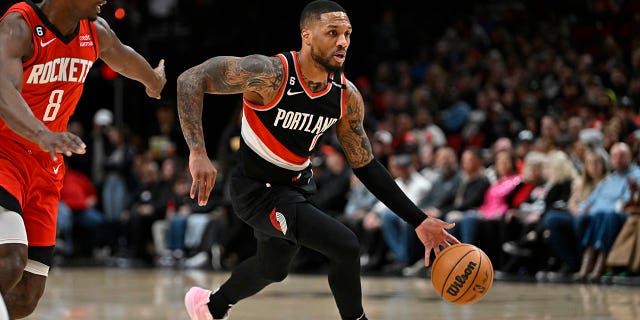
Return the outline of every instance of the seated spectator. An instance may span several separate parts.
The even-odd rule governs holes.
[[[350,186],[351,169],[348,165],[345,157],[341,148],[327,144],[320,147],[324,156],[324,170],[316,177],[316,181],[318,190],[310,199],[313,203],[325,212],[334,217],[342,215],[347,201],[347,196]]]
[[[389,209],[383,203],[378,202],[372,211],[376,214],[381,224],[382,234],[394,257],[395,267],[402,268],[422,257],[415,257],[414,245],[418,240],[412,227]],[[415,204],[421,197],[422,199],[431,188],[431,184],[415,169],[413,158],[407,154],[395,154],[390,158],[389,167],[391,173],[396,179],[396,183]]]
[[[549,265],[549,253],[546,249],[544,236],[545,230],[543,219],[550,210],[566,210],[571,191],[571,185],[577,173],[569,157],[563,151],[551,151],[546,160],[546,164],[543,171],[543,175],[546,182],[544,186],[544,196],[542,200],[542,205],[539,209],[534,205],[530,206],[531,211],[523,218],[524,228],[522,234],[517,241],[507,242],[503,245],[504,251],[516,257],[522,258],[521,262],[527,267],[530,273],[543,269],[543,273],[539,274],[542,279],[547,277],[546,271],[556,271],[561,269],[564,275],[577,271],[577,264],[559,267],[556,263]]]
[[[496,140],[493,144],[491,149],[490,158],[486,160],[491,163],[484,171],[484,175],[488,178],[491,184],[494,184],[498,179],[498,175],[496,166],[498,153],[505,151],[513,155],[514,149],[513,144],[509,138],[505,137],[501,137]],[[513,173],[519,173],[517,165],[517,160],[514,155],[513,158]]]
[[[448,212],[453,208],[456,193],[461,181],[461,176],[458,171],[458,161],[454,150],[448,146],[437,150],[435,158],[435,168],[438,172],[438,178],[433,183],[436,188],[431,188],[424,198],[422,198],[418,204],[419,207],[424,209],[426,213],[437,218],[441,218],[441,212]]]
[[[174,184],[173,193],[167,201],[165,218],[160,220],[155,221],[152,225],[152,232],[155,248],[155,252],[159,257],[157,263],[161,266],[173,266],[176,260],[181,260],[185,255],[185,235],[187,218],[191,211],[191,202],[193,201],[190,197],[190,190],[191,182],[188,178],[183,176],[177,179]]]
[[[496,154],[495,170],[497,177],[497,181],[488,188],[484,195],[484,201],[478,208],[461,212],[459,211],[452,211],[447,214],[447,221],[456,223],[455,227],[449,230],[451,234],[455,236],[462,242],[476,245],[486,251],[494,263],[494,268],[499,268],[501,262],[498,248],[494,250],[491,246],[496,241],[495,237],[496,231],[491,229],[502,220],[509,207],[507,197],[522,180],[521,176],[515,173],[515,167],[513,155],[510,151],[501,151]]]
[[[550,208],[547,206],[547,210],[542,218],[544,232],[548,234],[546,240],[553,256],[557,257],[559,266],[557,274],[551,273],[546,275],[547,278],[559,277],[564,278],[566,272],[576,272],[580,266],[580,258],[582,250],[578,240],[574,226],[574,216],[581,214],[578,205],[588,198],[598,184],[607,174],[607,160],[602,153],[598,153],[591,151],[587,151],[585,155],[584,170],[581,175],[575,178],[571,185],[570,195],[565,209],[558,204]],[[561,172],[565,174],[568,169]]]
[[[149,250],[152,240],[152,234],[151,230],[153,222],[163,218],[166,213],[167,198],[163,198],[164,192],[161,191],[159,177],[159,168],[155,161],[146,159],[140,164],[139,173],[140,180],[137,188],[132,194],[132,200],[123,213],[123,223],[126,231],[125,236],[127,246],[124,253],[125,257],[133,259],[127,262],[148,264],[152,263],[154,253]]]
[[[434,187],[430,189],[425,196],[416,204],[427,213],[431,212],[433,216],[440,217],[441,212],[447,212],[451,210],[455,199],[456,191],[459,187],[461,180],[461,176],[458,169],[458,163],[456,154],[454,149],[449,147],[444,147],[436,150],[435,161],[435,168],[438,173],[437,177],[433,183]],[[403,269],[403,275],[407,276],[416,275],[425,271],[424,259],[420,259],[411,266]]]
[[[104,223],[104,217],[95,207],[98,200],[96,189],[88,176],[68,166],[65,171],[63,186],[60,192],[60,199],[58,225],[62,227],[60,234],[64,241],[63,252],[67,255],[75,254],[84,256],[91,255],[93,249],[100,245],[105,244],[109,235],[104,233],[109,231],[101,228]]]
[[[169,237],[179,239],[182,235],[183,247],[187,257],[184,261],[184,268],[202,268],[208,266],[215,271],[223,268],[223,258],[235,253],[233,246],[243,247],[249,242],[254,243],[253,238],[243,233],[239,236],[243,222],[236,217],[231,211],[231,204],[226,200],[228,183],[223,177],[228,177],[218,161],[211,162],[218,171],[215,184],[217,187],[213,189],[205,205],[201,206],[197,203],[197,199],[188,198],[188,187],[185,191],[186,198],[185,203],[189,206],[184,210],[189,212],[183,222],[179,224],[173,224],[174,228],[169,229]]]
[[[449,212],[463,212],[468,210],[477,209],[482,203],[486,192],[490,185],[488,178],[484,175],[483,170],[484,170],[481,150],[477,148],[469,148],[463,152],[461,159],[461,168],[460,177],[461,181],[454,193],[454,197],[453,202],[449,208],[445,207],[439,208],[429,208],[425,211],[429,216],[440,217]],[[444,219],[449,219],[445,215]]]
[[[638,184],[634,181],[629,181],[630,194],[630,198],[625,205],[624,210],[629,216],[626,221],[616,239],[607,258],[607,267],[611,268],[610,275],[614,275],[624,279],[625,277],[640,275],[640,244],[640,215],[640,190]]]
[[[521,175],[521,180],[507,197],[507,201],[509,208],[504,217],[504,221],[506,225],[504,239],[510,239],[517,238],[522,232],[527,233],[532,226],[537,222],[544,209],[544,201],[546,194],[545,184],[546,182],[543,173],[543,166],[546,160],[546,155],[536,151],[531,151],[525,156]]]
[[[379,228],[372,230],[367,230],[364,226],[364,219],[378,201],[378,200],[362,183],[353,173],[351,176],[351,183],[347,203],[344,210],[344,215],[338,218],[354,232],[360,241],[361,255],[361,265],[367,272],[381,268],[386,262],[387,247],[385,243]]]
[[[94,152],[94,174],[104,178],[102,186],[102,203],[106,219],[111,223],[116,223],[121,220],[122,214],[130,200],[129,196],[133,182],[131,178],[132,174],[132,167],[135,149],[127,140],[125,131],[115,127],[103,127],[97,126],[95,129],[93,142],[96,148]],[[107,135],[107,140],[105,143],[103,135]]]
[[[629,147],[626,143],[618,142],[611,147],[611,167],[613,171],[602,181],[591,194],[588,199],[583,202],[579,206],[583,213],[581,216],[577,217],[579,226],[581,224],[579,220],[587,218],[589,223],[582,224],[587,227],[578,234],[582,244],[585,248],[581,268],[575,275],[574,279],[580,281],[586,280],[593,281],[598,280],[605,270],[607,256],[627,216],[622,210],[624,204],[629,198],[628,178],[640,182],[640,169],[631,162],[631,153]]]

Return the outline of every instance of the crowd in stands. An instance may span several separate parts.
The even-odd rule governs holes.
[[[362,93],[367,109],[365,125],[376,158],[386,165],[400,187],[427,214],[457,224],[451,232],[462,241],[479,246],[491,257],[498,278],[517,279],[534,277],[542,281],[592,281],[637,276],[640,271],[640,205],[637,197],[640,169],[640,37],[632,31],[640,29],[640,6],[632,1],[589,0],[578,12],[539,12],[517,1],[496,2],[487,7],[477,6],[471,15],[453,19],[428,43],[417,43],[411,55],[402,52],[408,45],[394,45],[394,39],[403,39],[399,13],[388,8],[376,27],[375,66],[371,73],[349,77]],[[255,252],[252,230],[236,217],[230,204],[226,177],[236,162],[239,145],[241,108],[237,107],[220,135],[206,138],[216,140],[218,150],[208,150],[218,170],[218,181],[208,204],[201,208],[188,196],[191,183],[187,166],[188,156],[176,117],[175,102],[165,102],[150,119],[153,132],[141,133],[116,123],[109,109],[97,110],[92,123],[72,122],[69,127],[88,143],[89,155],[67,158],[67,175],[60,205],[58,254],[63,264],[80,257],[110,265],[229,269]],[[326,133],[311,161],[319,192],[309,199],[321,209],[350,227],[360,240],[362,272],[410,276],[425,274],[423,250],[412,228],[370,194],[352,173],[333,133]],[[292,268],[300,273],[325,269],[326,260],[313,251],[302,250]]]

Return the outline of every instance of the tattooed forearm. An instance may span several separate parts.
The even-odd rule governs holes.
[[[202,125],[202,113],[204,93],[205,90],[203,81],[197,66],[186,71],[178,77],[177,84],[177,105],[180,124],[187,144],[192,151],[198,149],[204,149],[205,146]]]
[[[353,84],[349,83],[349,89],[347,97],[347,113],[340,121],[337,128],[337,134],[346,156],[350,164],[354,168],[358,168],[367,164],[373,159],[373,155],[369,139],[366,135],[363,124],[364,114],[364,103],[359,93]]]

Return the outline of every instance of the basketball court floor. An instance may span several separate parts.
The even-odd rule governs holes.
[[[608,319],[627,320],[640,319],[640,291],[638,287],[610,285],[550,284],[496,282],[485,298],[476,304],[464,306],[453,305],[443,301],[435,294],[429,279],[405,278],[363,277],[364,303],[369,319],[388,320],[403,319],[430,320],[445,319],[449,320],[550,319]],[[206,271],[145,269],[141,270],[98,268],[57,268],[51,271],[45,294],[34,314],[26,319],[60,320],[139,319],[162,319],[183,320],[188,319],[182,303],[183,295],[191,286],[215,287],[228,277],[228,273]],[[290,275],[284,282],[271,285],[258,294],[236,305],[231,314],[231,320],[252,320],[313,319],[326,320],[339,319],[338,314],[324,275]]]

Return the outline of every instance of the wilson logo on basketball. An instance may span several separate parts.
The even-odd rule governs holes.
[[[447,293],[453,296],[457,296],[457,295],[460,291],[468,279],[475,269],[477,265],[474,261],[470,261],[464,271],[464,273],[455,277],[455,281],[450,285],[449,286],[447,290]]]
[[[286,235],[287,229],[287,223],[285,218],[283,214],[279,212],[276,211],[276,207],[271,211],[270,216],[270,220],[275,229],[281,232],[285,235]]]

